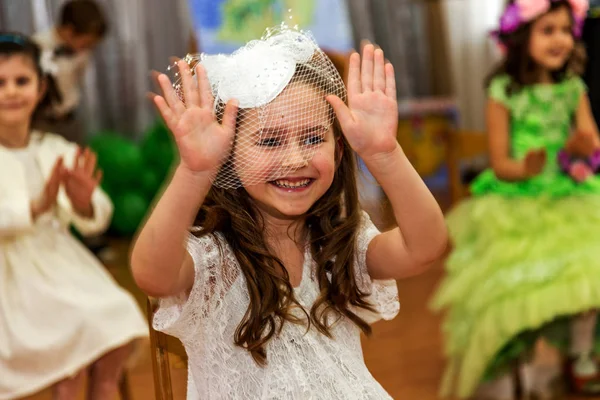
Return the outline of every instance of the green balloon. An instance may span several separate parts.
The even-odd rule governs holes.
[[[130,191],[117,195],[114,200],[114,213],[111,227],[116,233],[127,236],[133,235],[143,220],[149,207],[149,202],[142,193]]]
[[[148,129],[146,136],[151,137],[155,140],[163,142],[172,142],[173,140],[168,128],[160,118]]]
[[[113,189],[130,187],[136,182],[137,176],[143,167],[143,159],[139,148],[133,142],[115,134],[108,133],[95,137],[90,141],[91,147],[97,154],[98,158],[98,166],[104,171],[104,179],[108,186]]]
[[[145,165],[156,173],[160,182],[165,179],[175,160],[176,152],[176,145],[165,125],[161,122],[157,122],[147,131],[146,135],[142,141],[140,148]]]
[[[154,198],[160,187],[161,183],[158,174],[154,171],[147,168],[140,172],[138,184],[141,191],[150,200]]]
[[[107,131],[103,131],[95,134],[89,139],[88,144],[92,150],[97,151],[103,151],[105,146],[111,138],[119,137],[115,132]]]

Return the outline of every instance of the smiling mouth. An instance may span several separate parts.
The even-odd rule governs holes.
[[[24,107],[24,104],[20,103],[14,103],[12,104],[4,104],[0,105],[0,108],[5,109],[19,109]]]
[[[558,57],[563,55],[563,51],[561,50],[551,50],[549,53],[550,55],[554,57]]]
[[[308,187],[314,180],[310,178],[305,178],[303,179],[293,179],[295,180],[287,179],[280,179],[268,182],[277,187],[285,189],[300,189]]]

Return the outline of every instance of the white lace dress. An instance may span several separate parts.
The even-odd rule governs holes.
[[[268,366],[259,367],[247,351],[234,345],[234,333],[247,308],[249,300],[245,279],[231,249],[220,235],[218,239],[223,248],[222,255],[215,240],[210,236],[199,238],[190,235],[188,249],[194,260],[195,268],[195,282],[189,297],[184,294],[162,300],[153,322],[154,328],[179,338],[185,346],[189,360],[188,400],[240,399],[259,400],[276,400],[392,399],[368,371],[363,359],[359,328],[345,317],[332,328],[333,339],[329,339],[313,328],[307,332],[305,326],[285,324],[280,335],[272,339],[267,346]],[[400,309],[396,281],[371,281],[366,268],[366,250],[371,239],[379,233],[365,212],[363,223],[357,238],[356,275],[360,288],[371,293],[370,301],[378,311],[377,316],[370,312],[358,311],[361,316],[370,323],[382,318],[388,320],[394,318]],[[314,274],[314,263],[307,248],[301,284],[294,290],[298,300],[308,311],[320,293]]]

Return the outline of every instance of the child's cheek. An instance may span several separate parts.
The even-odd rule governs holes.
[[[324,176],[333,175],[335,168],[335,157],[333,149],[328,149],[325,145],[314,155],[312,162],[313,166],[317,169],[322,177]]]

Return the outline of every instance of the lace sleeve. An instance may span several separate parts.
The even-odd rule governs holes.
[[[232,257],[226,256],[227,250],[225,241],[218,234],[199,237],[190,234],[188,238],[187,250],[193,258],[195,273],[194,283],[189,295],[185,293],[166,298],[160,299],[159,308],[155,314],[153,321],[153,328],[179,338],[184,339],[194,335],[211,314],[222,304],[222,300],[233,284],[240,271],[232,261]]]
[[[355,270],[357,283],[360,289],[365,292],[370,294],[368,300],[378,312],[374,313],[362,309],[356,310],[359,316],[369,323],[373,323],[381,319],[387,320],[391,320],[398,314],[400,307],[397,284],[395,280],[372,280],[368,273],[366,261],[366,255],[369,244],[373,238],[380,233],[371,220],[368,214],[363,211],[362,220],[359,232],[357,236],[357,241],[355,265]]]

